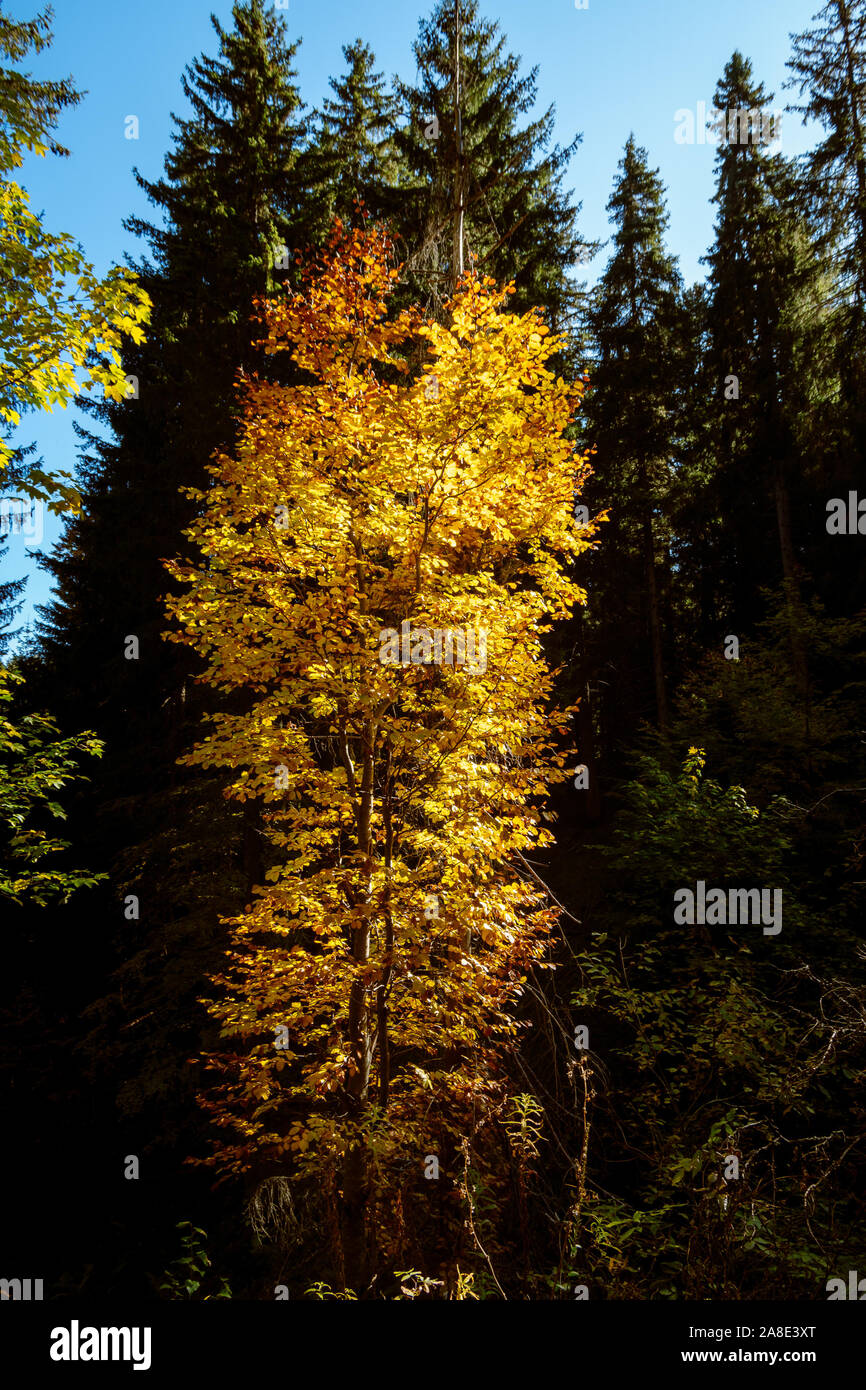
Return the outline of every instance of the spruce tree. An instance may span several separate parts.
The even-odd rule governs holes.
[[[715,240],[708,256],[706,355],[696,378],[697,452],[705,461],[704,487],[691,467],[686,469],[685,483],[697,513],[704,507],[689,559],[687,528],[683,543],[684,570],[712,572],[715,592],[714,638],[746,632],[760,614],[759,590],[785,582],[795,605],[804,559],[796,518],[807,470],[808,414],[823,392],[821,334],[826,332],[823,296],[826,290],[808,222],[797,210],[793,170],[787,161],[767,149],[773,131],[766,120],[745,125],[732,114],[768,109],[772,98],[754,78],[750,62],[735,51],[714,94],[716,108],[729,116],[722,124],[717,159]],[[803,652],[794,653],[803,677]]]
[[[667,507],[678,443],[678,384],[681,378],[685,333],[681,279],[675,260],[664,248],[667,219],[662,182],[648,164],[647,153],[629,136],[607,211],[614,225],[613,252],[594,294],[589,316],[593,358],[586,415],[586,438],[595,447],[594,476],[586,490],[590,508],[611,510],[603,551],[588,561],[588,586],[591,596],[587,625],[588,661],[593,680],[606,684],[604,728],[608,752],[639,718],[652,719],[663,729],[667,722],[669,646],[661,632],[669,563],[670,530]]]
[[[12,642],[22,633],[20,628],[12,629],[11,624],[24,606],[23,594],[26,587],[26,579],[14,578],[0,582],[0,659],[5,657]],[[9,546],[0,546],[0,561],[8,552]],[[6,538],[0,535],[0,540]]]
[[[866,0],[830,0],[813,19],[813,27],[792,37],[793,53],[787,64],[793,73],[788,85],[798,88],[802,101],[790,107],[806,120],[818,121],[825,135],[803,159],[803,186],[813,206],[818,210],[826,233],[839,249],[842,281],[851,298],[860,326],[866,314]]]
[[[193,114],[176,122],[174,148],[165,161],[165,177],[155,182],[136,176],[165,222],[161,227],[132,216],[124,225],[147,241],[151,255],[136,267],[155,304],[149,339],[126,357],[131,397],[120,404],[102,403],[92,411],[111,438],[84,434],[88,451],[81,463],[85,515],[69,522],[62,543],[46,565],[57,586],[40,633],[42,656],[63,666],[64,686],[89,702],[94,685],[110,691],[123,679],[118,670],[118,641],[127,634],[137,634],[142,656],[129,696],[143,715],[178,695],[184,681],[158,637],[164,623],[159,597],[165,584],[160,561],[176,551],[192,510],[178,489],[198,484],[214,450],[231,446],[234,434],[234,387],[237,373],[260,363],[251,345],[258,332],[251,318],[254,298],[271,290],[289,246],[306,237],[295,216],[299,193],[294,171],[302,135],[292,61],[296,47],[285,44],[285,22],[259,0],[247,0],[234,6],[235,29],[228,33],[213,18],[221,55],[193,61],[182,81]],[[124,739],[128,747],[128,712],[123,717]]]
[[[396,123],[396,101],[386,88],[383,75],[376,71],[374,54],[360,38],[342,47],[347,69],[341,77],[329,80],[333,93],[313,115],[311,139],[301,158],[299,170],[319,236],[322,240],[335,216],[351,223],[358,217],[361,206],[366,216],[374,220],[394,214],[401,173],[394,146],[393,129]]]
[[[430,18],[421,22],[414,50],[419,74],[415,84],[396,82],[404,125],[395,132],[395,143],[405,167],[405,186],[397,224],[407,243],[414,293],[435,308],[449,295],[459,275],[462,247],[463,267],[516,285],[515,311],[541,305],[557,332],[572,326],[579,297],[570,272],[592,248],[580,238],[576,222],[581,205],[573,205],[563,182],[581,136],[564,148],[551,144],[555,109],[522,123],[536,101],[538,68],[521,75],[519,58],[509,52],[498,24],[481,17],[477,0],[441,0]]]
[[[805,212],[817,218],[822,244],[834,275],[827,297],[834,314],[834,368],[839,380],[839,405],[823,420],[820,435],[826,450],[824,500],[844,495],[861,485],[866,457],[866,3],[862,0],[830,0],[814,18],[811,28],[793,37],[790,86],[797,88],[802,101],[790,108],[822,126],[823,138],[799,160],[799,200]],[[850,601],[862,602],[865,594],[863,570],[851,548],[825,547],[818,564],[826,579],[825,593],[838,612],[850,612]]]
[[[217,913],[243,901],[244,885],[255,878],[255,822],[225,807],[218,776],[180,772],[175,759],[191,741],[203,706],[193,679],[195,663],[160,638],[168,625],[162,598],[171,587],[161,561],[182,552],[195,504],[179,489],[202,484],[210,457],[234,443],[236,378],[261,366],[252,302],[283,278],[293,249],[308,240],[296,167],[301,142],[300,103],[283,19],[259,0],[235,3],[231,31],[214,22],[220,51],[191,63],[183,83],[191,113],[175,122],[174,144],[160,181],[140,179],[163,223],[131,218],[126,227],[144,237],[149,251],[139,270],[155,306],[148,341],[125,358],[132,394],[121,405],[98,405],[79,474],[84,507],[45,566],[56,581],[56,596],[44,612],[32,698],[39,700],[39,682],[51,683],[64,730],[93,727],[106,744],[103,765],[70,811],[73,835],[83,861],[110,872],[110,884],[64,914],[65,935],[79,943],[80,969],[55,982],[67,1015],[77,1017],[81,1063],[103,1132],[119,1124],[132,1152],[157,1145],[165,1154],[191,1120],[192,1076],[185,1059],[202,1046],[196,1000],[213,957]],[[151,1210],[154,1229],[187,1211]],[[186,1133],[177,1162],[196,1142]]]

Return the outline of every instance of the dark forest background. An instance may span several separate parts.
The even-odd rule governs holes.
[[[295,282],[297,250],[324,241],[333,218],[391,222],[406,269],[404,296],[440,315],[453,281],[455,198],[463,191],[466,245],[479,271],[515,284],[514,309],[539,305],[569,343],[558,370],[590,378],[579,442],[595,450],[585,506],[610,515],[579,573],[589,601],[550,643],[562,694],[581,700],[577,739],[589,786],[557,790],[557,846],[537,870],[566,909],[555,951],[560,968],[537,979],[525,1005],[534,1020],[514,1075],[546,1115],[546,1140],[517,1175],[511,1205],[478,1212],[487,1248],[510,1297],[567,1298],[576,1279],[596,1298],[823,1298],[826,1279],[865,1266],[866,1171],[864,889],[866,885],[866,510],[840,525],[833,504],[866,485],[866,0],[833,0],[791,48],[789,93],[766,93],[747,56],[735,51],[718,79],[715,107],[744,113],[789,103],[820,123],[819,143],[793,162],[758,134],[717,148],[714,234],[703,283],[685,286],[666,240],[665,191],[635,130],[611,179],[609,260],[594,289],[580,279],[588,247],[569,185],[573,150],[552,145],[553,112],[534,116],[535,79],[476,0],[462,0],[459,131],[453,79],[455,3],[445,0],[418,26],[416,84],[388,85],[362,40],[351,43],[322,110],[305,111],[282,18],[259,0],[244,0],[182,80],[191,113],[177,123],[163,178],[145,187],[155,220],[128,222],[143,247],[135,266],[155,306],[145,341],[124,354],[138,397],[92,405],[93,432],[81,431],[81,507],[46,564],[56,588],[27,647],[11,645],[22,588],[3,588],[7,662],[19,674],[14,717],[49,711],[63,738],[93,730],[105,752],[80,761],[87,779],[65,790],[64,862],[105,878],[66,897],[4,906],[0,1033],[4,1126],[3,1273],[42,1276],[55,1295],[271,1298],[279,1281],[295,1296],[331,1277],[320,1232],[301,1221],[256,1235],[243,1213],[250,1193],[184,1161],[207,1147],[195,1057],[214,1049],[217,1029],[197,1002],[222,953],[220,918],[248,900],[261,868],[255,811],[228,804],[220,775],[177,767],[211,701],[188,650],[164,642],[165,559],[182,552],[193,505],[178,489],[203,486],[211,455],[234,445],[237,374],[277,370],[254,346],[253,299]],[[696,883],[784,889],[781,935],[675,927],[672,892]],[[574,1092],[575,1025],[587,1024],[591,1043]],[[139,660],[124,659],[126,634],[139,636]],[[125,1155],[139,1156],[139,1180],[124,1177]],[[480,1262],[475,1289],[498,1297]]]

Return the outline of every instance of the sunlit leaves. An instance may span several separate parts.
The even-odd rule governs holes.
[[[128,392],[120,354],[124,336],[140,343],[150,312],[150,300],[129,270],[115,267],[101,280],[70,235],[48,233],[40,216],[32,211],[26,191],[8,175],[21,165],[23,152],[67,154],[50,134],[60,108],[79,100],[71,84],[38,82],[12,68],[0,70],[0,419],[10,431],[27,411],[65,406],[80,393],[100,385],[108,399],[122,400]],[[58,512],[78,505],[78,494],[68,471],[51,475],[36,466],[14,484],[20,494],[47,501],[50,509]],[[19,62],[32,48],[42,49],[50,38],[47,14],[22,24],[0,15],[0,54]],[[0,468],[7,466],[14,451],[0,435]]]
[[[508,291],[469,276],[454,298],[448,323],[426,322],[416,310],[388,313],[401,274],[384,231],[345,233],[338,224],[326,253],[310,268],[304,290],[261,306],[268,352],[289,354],[306,376],[291,388],[253,379],[244,386],[245,423],[235,456],[215,459],[199,517],[188,534],[205,561],[169,565],[185,592],[169,603],[176,625],[170,635],[201,653],[209,684],[243,695],[243,703],[217,715],[188,762],[233,770],[230,796],[262,805],[271,862],[249,908],[232,922],[228,966],[210,1010],[236,1048],[210,1060],[222,1080],[203,1102],[229,1137],[212,1159],[223,1171],[242,1171],[259,1152],[312,1168],[335,1165],[361,1135],[380,1179],[407,1149],[454,1151],[471,1115],[482,1128],[502,1104],[501,1058],[519,1031],[513,1008],[532,968],[543,960],[556,911],[527,867],[526,854],[552,841],[537,804],[566,773],[568,711],[551,708],[553,678],[540,644],[553,619],[583,600],[573,564],[593,541],[595,527],[575,525],[572,505],[588,467],[567,437],[582,391],[554,377],[546,363],[561,346],[535,313],[508,314]],[[426,659],[388,664],[380,660],[382,632],[407,622],[412,630],[485,634],[485,659],[473,667]],[[269,1041],[278,1026],[288,1029],[289,1047],[278,1052]]]

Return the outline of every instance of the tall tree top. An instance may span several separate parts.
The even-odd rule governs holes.
[[[394,82],[407,125],[395,132],[395,143],[405,163],[408,182],[417,188],[414,214],[405,230],[419,293],[435,305],[449,292],[455,280],[456,224],[462,213],[465,266],[516,284],[516,308],[543,305],[557,330],[567,326],[575,308],[575,288],[569,274],[590,249],[577,233],[578,206],[562,183],[580,139],[578,135],[565,149],[553,143],[554,106],[532,119],[537,95],[537,67],[521,75],[519,58],[508,51],[498,24],[481,16],[475,0],[442,0],[421,23],[414,51],[418,68],[415,83]]]
[[[756,157],[779,136],[777,117],[769,110],[774,94],[766,92],[763,85],[754,79],[751,61],[736,49],[727,64],[716,88],[713,103],[720,114],[717,159],[724,164]]]
[[[220,42],[218,57],[200,56],[190,64],[182,78],[182,87],[193,111],[190,117],[174,116],[174,148],[165,156],[165,178],[150,183],[136,171],[137,180],[154,204],[164,209],[170,223],[166,233],[135,217],[125,222],[128,229],[147,238],[163,259],[172,240],[172,232],[198,223],[198,254],[204,267],[217,246],[248,243],[251,277],[257,293],[270,287],[268,272],[287,225],[298,208],[298,191],[292,174],[303,139],[302,106],[293,65],[298,43],[287,44],[285,20],[260,0],[237,0],[233,8],[234,29],[226,31],[215,16],[210,17]]]
[[[644,329],[651,318],[656,319],[658,306],[665,298],[676,297],[682,288],[676,258],[665,251],[664,240],[669,221],[664,199],[665,191],[658,170],[650,169],[646,149],[637,145],[634,135],[630,133],[618,166],[619,173],[607,205],[608,214],[614,224],[613,253],[602,279],[602,297],[608,304],[603,318],[609,322],[611,308],[616,301],[621,305],[622,321],[632,330]]]
[[[754,76],[751,61],[735,50],[717,85],[714,99],[717,110],[721,112],[716,164],[716,187],[712,200],[718,207],[715,246],[704,259],[710,266],[710,286],[718,306],[719,284],[726,276],[730,279],[730,267],[741,263],[743,284],[733,292],[734,302],[754,289],[754,266],[749,264],[754,254],[754,238],[766,221],[773,188],[782,178],[783,161],[780,155],[769,155],[767,147],[776,135],[776,127],[767,117],[772,96]]]
[[[361,39],[342,47],[347,70],[340,77],[329,79],[333,96],[325,98],[320,109],[314,115],[312,140],[302,160],[304,186],[318,203],[319,235],[321,239],[335,216],[352,219],[360,202],[373,219],[391,213],[395,206],[393,191],[400,182],[401,174],[393,143],[393,130],[397,119],[395,99],[387,91],[383,75],[376,70],[375,55]]]
[[[598,444],[607,479],[620,461],[666,457],[670,450],[670,421],[677,408],[676,390],[680,371],[679,361],[686,337],[682,306],[682,283],[676,259],[665,248],[665,234],[668,223],[664,187],[657,171],[649,167],[647,151],[638,145],[633,134],[627,140],[607,209],[614,226],[611,257],[592,296],[589,318],[591,345],[596,360],[587,411],[591,436]]]
[[[807,120],[817,120],[826,134],[802,159],[803,182],[810,207],[819,213],[827,240],[839,245],[841,278],[862,312],[866,314],[866,0],[829,0],[808,29],[792,37],[792,56],[787,63],[793,74],[786,85],[798,89],[802,101],[789,107]]]

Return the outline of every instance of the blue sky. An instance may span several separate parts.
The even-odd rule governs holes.
[[[556,105],[558,141],[565,144],[580,130],[584,139],[572,166],[571,183],[583,208],[581,227],[588,240],[608,238],[605,207],[624,142],[632,130],[668,188],[669,242],[688,284],[704,275],[700,260],[712,237],[713,145],[675,141],[675,112],[710,105],[723,66],[736,47],[752,60],[755,72],[780,109],[795,96],[783,90],[791,34],[808,26],[820,0],[590,0],[585,10],[569,0],[482,0],[483,13],[497,20],[526,68],[539,67],[539,106]],[[55,0],[54,45],[29,65],[37,76],[70,76],[88,96],[62,120],[59,137],[73,152],[69,159],[28,160],[21,175],[36,210],[44,210],[49,230],[72,233],[100,273],[138,247],[121,227],[129,213],[149,214],[149,206],[132,178],[134,164],[150,179],[159,175],[171,135],[171,112],[186,112],[179,79],[184,66],[202,51],[214,53],[217,41],[208,18],[212,12],[230,28],[231,0],[136,0]],[[384,74],[413,75],[412,45],[420,16],[433,7],[413,0],[290,0],[281,8],[291,36],[303,39],[297,61],[301,92],[308,106],[316,106],[327,92],[329,76],[343,70],[342,45],[360,36],[372,46]],[[76,444],[71,411],[27,417],[22,438],[35,441],[48,469],[74,469]],[[27,539],[14,535],[0,567],[0,579],[29,575],[24,621],[49,594],[48,579],[26,558]],[[792,113],[782,121],[782,153],[795,154],[807,148],[812,138]],[[40,549],[49,549],[59,533],[59,521],[46,515]],[[16,17],[30,17],[37,4],[4,0],[4,8]],[[139,140],[125,139],[125,117],[138,116]],[[592,279],[602,269],[607,252],[602,251],[588,272]]]

